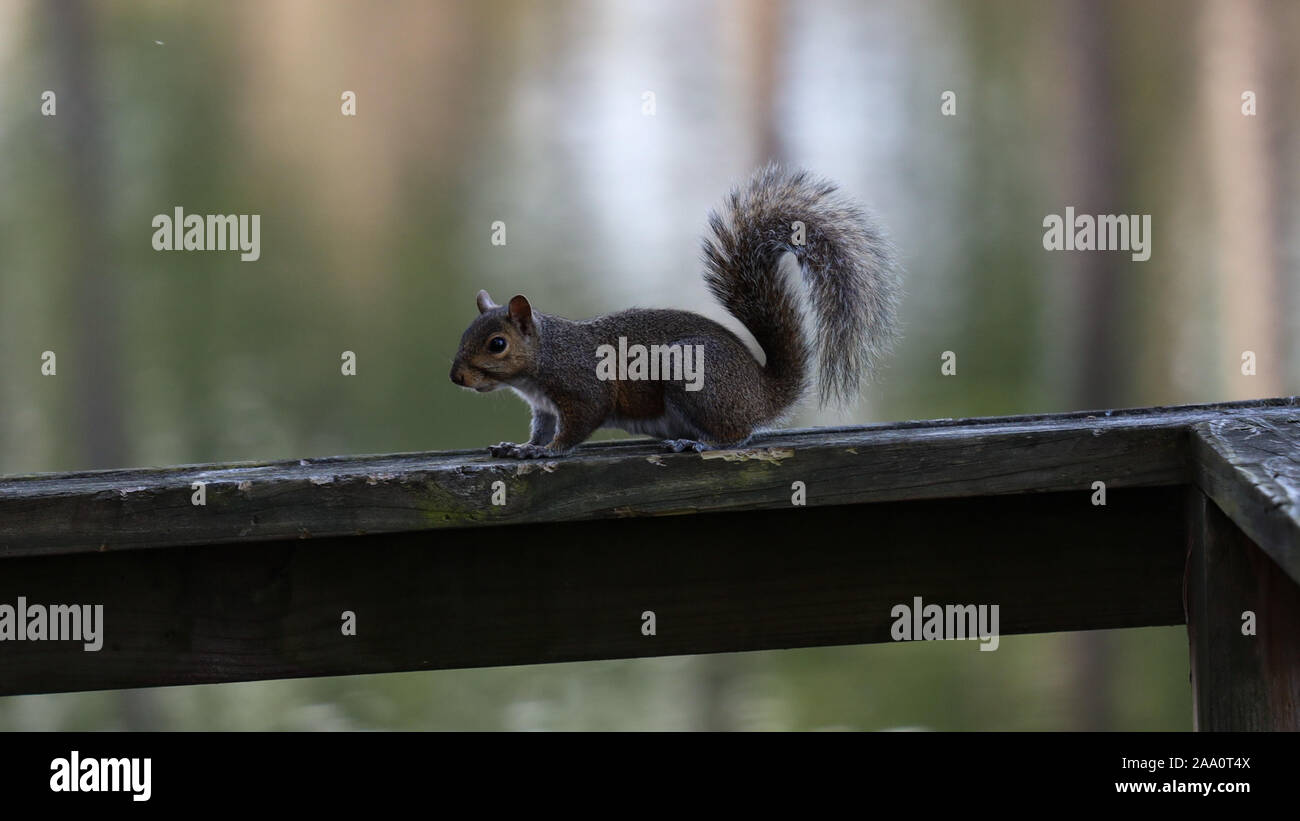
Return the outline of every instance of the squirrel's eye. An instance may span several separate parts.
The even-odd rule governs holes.
[[[506,338],[502,336],[494,336],[489,341],[487,347],[490,353],[496,354],[505,351],[507,344]]]

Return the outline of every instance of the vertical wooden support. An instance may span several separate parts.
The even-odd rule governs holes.
[[[1189,552],[1185,588],[1195,729],[1217,731],[1300,730],[1300,587],[1199,489],[1189,490]]]

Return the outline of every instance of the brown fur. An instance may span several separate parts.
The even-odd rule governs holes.
[[[744,324],[763,348],[768,364],[761,366],[736,335],[714,321],[688,311],[635,309],[578,322],[535,312],[522,294],[500,307],[482,290],[476,299],[480,314],[465,331],[450,376],[457,384],[483,392],[509,386],[528,401],[533,411],[532,435],[526,445],[503,443],[491,449],[495,455],[525,458],[565,455],[603,425],[672,439],[673,449],[735,446],[747,440],[757,428],[781,418],[805,394],[813,352],[819,353],[823,400],[852,398],[860,376],[888,346],[893,333],[900,285],[889,248],[863,211],[836,196],[834,184],[770,165],[729,198],[723,214],[711,214],[712,237],[704,241],[705,281],[724,307]],[[598,379],[597,350],[603,345],[617,346],[621,336],[631,345],[703,346],[703,388],[692,392],[680,381]],[[778,268],[787,253],[794,255],[809,289],[811,323],[806,332],[797,296]],[[792,242],[793,222],[804,223],[806,243]],[[492,350],[493,339],[505,339],[504,349]]]

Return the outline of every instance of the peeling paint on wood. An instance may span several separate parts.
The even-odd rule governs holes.
[[[148,548],[349,535],[361,530],[372,534],[511,524],[594,520],[635,515],[748,511],[789,507],[789,469],[796,464],[800,480],[817,483],[808,507],[1079,490],[1104,477],[1109,487],[1154,487],[1191,483],[1196,477],[1193,427],[1249,422],[1264,430],[1285,431],[1300,407],[1296,398],[1241,403],[985,419],[915,421],[866,426],[797,430],[761,435],[745,450],[663,455],[656,440],[623,440],[588,444],[566,459],[516,463],[492,458],[485,450],[457,451],[35,475],[0,479],[0,557]],[[1262,456],[1256,476],[1280,488],[1289,477],[1286,465]],[[1283,504],[1259,519],[1285,534],[1292,511]],[[491,482],[502,478],[509,484],[508,505],[489,505]],[[207,507],[191,505],[192,482],[207,482]],[[1242,473],[1226,469],[1207,472],[1208,477]]]

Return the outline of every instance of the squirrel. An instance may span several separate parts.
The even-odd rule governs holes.
[[[757,429],[779,421],[802,399],[808,387],[814,351],[819,359],[820,403],[849,400],[857,394],[860,376],[888,349],[895,335],[901,279],[890,244],[864,210],[837,195],[837,185],[803,171],[768,165],[730,194],[720,212],[709,212],[710,234],[703,239],[703,278],[711,293],[752,335],[767,357],[764,366],[735,333],[709,318],[684,310],[632,309],[579,322],[535,311],[522,294],[498,306],[484,289],[477,293],[478,316],[463,333],[450,375],[454,384],[483,393],[508,386],[529,403],[532,411],[531,436],[526,444],[503,442],[488,449],[494,457],[529,459],[565,456],[602,426],[658,437],[673,451],[742,447]],[[800,296],[779,267],[788,253],[796,257],[806,286],[811,322],[806,324]],[[693,384],[678,376],[683,361],[703,374]],[[639,355],[640,362],[612,364],[614,351]],[[664,375],[652,378],[662,357]]]

